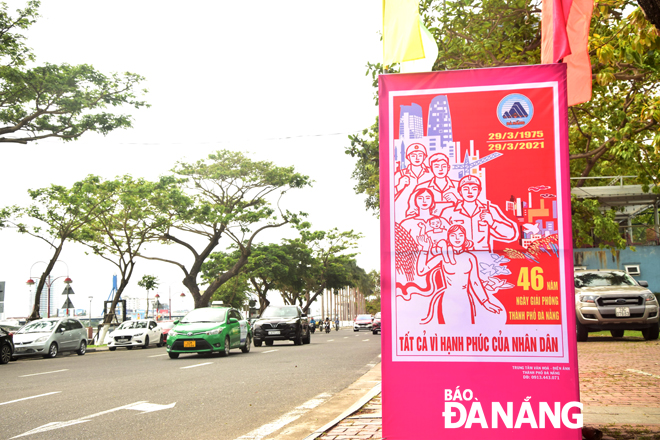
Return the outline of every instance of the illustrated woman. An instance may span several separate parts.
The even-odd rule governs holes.
[[[444,318],[444,324],[460,326],[476,323],[478,312],[486,311],[497,315],[503,310],[497,305],[492,303],[488,295],[484,289],[479,274],[477,258],[469,251],[473,245],[466,237],[465,229],[460,225],[452,225],[447,232],[448,242],[446,246],[449,259],[440,254],[431,256],[431,241],[428,236],[419,236],[418,241],[422,248],[417,261],[417,269],[418,275],[422,276],[432,271],[441,271],[444,287],[432,295],[427,315],[422,321],[423,325],[432,321],[437,310],[439,324]]]
[[[419,236],[425,234],[427,229],[426,226],[429,219],[433,217],[432,212],[435,206],[434,197],[432,191],[427,188],[425,189],[421,189],[413,194],[413,200],[416,207],[416,212],[411,216],[402,221],[400,224],[403,228],[409,232],[414,241]]]

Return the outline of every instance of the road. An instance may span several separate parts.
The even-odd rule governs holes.
[[[243,355],[238,349],[232,350],[230,357],[185,355],[176,360],[169,359],[164,348],[90,352],[85,355],[61,354],[55,359],[25,358],[0,366],[0,438],[50,439],[159,439],[170,438],[193,439],[243,439],[258,440],[268,429],[312,408],[348,386],[380,360],[380,335],[343,329],[327,334],[314,333],[310,345],[295,346],[290,342],[277,343],[273,346],[252,347],[251,352]]]

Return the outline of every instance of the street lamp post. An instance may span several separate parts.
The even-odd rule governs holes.
[[[68,266],[65,262],[61,260],[57,260],[56,263],[59,262],[63,263],[67,268],[67,276],[62,275],[52,279],[49,274],[45,282],[47,289],[47,317],[50,318],[50,306],[51,287],[57,279],[65,277],[64,283],[68,285],[73,282],[68,275],[69,271]],[[43,261],[39,261],[32,264],[30,271],[30,276],[26,283],[30,288],[35,285],[35,279],[40,279],[40,277],[32,277],[31,272],[34,266],[39,263],[48,264]],[[68,315],[68,308],[67,310],[67,317]]]
[[[93,296],[89,296],[90,303],[89,310],[89,327],[93,326],[91,324],[91,322],[92,306],[92,302]]]

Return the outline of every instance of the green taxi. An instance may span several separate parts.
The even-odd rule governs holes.
[[[175,326],[169,331],[166,343],[166,348],[170,358],[177,359],[180,354],[191,353],[211,353],[218,352],[223,356],[227,356],[232,348],[240,348],[243,353],[249,353],[252,340],[252,330],[248,321],[244,319],[240,312],[234,308],[218,306],[199,308],[192,311],[179,321],[175,321]]]

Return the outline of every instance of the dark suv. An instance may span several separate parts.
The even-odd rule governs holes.
[[[275,340],[292,340],[295,345],[310,344],[311,338],[309,323],[307,317],[299,306],[291,305],[284,306],[269,306],[255,322],[253,327],[254,339],[254,345],[259,348],[264,341],[268,346],[272,346]]]
[[[7,364],[11,360],[13,356],[14,348],[12,334],[9,330],[2,327],[0,327],[0,364]]]

